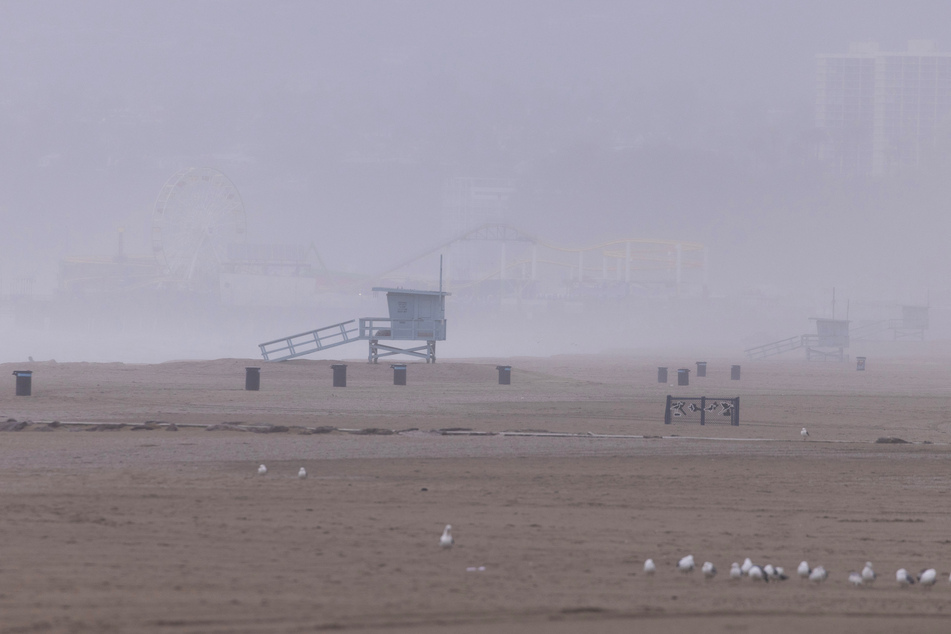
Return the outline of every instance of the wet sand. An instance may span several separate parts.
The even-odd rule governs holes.
[[[0,420],[32,421],[20,431],[0,432],[0,612],[0,632],[298,632],[331,629],[398,632],[746,631],[763,628],[781,632],[893,631],[896,627],[945,632],[951,619],[951,522],[945,502],[951,489],[951,355],[902,356],[899,345],[858,373],[852,364],[710,358],[707,379],[692,378],[688,388],[656,384],[656,366],[692,367],[692,359],[643,355],[587,356],[410,364],[407,387],[393,386],[390,367],[349,361],[347,388],[331,388],[329,362],[300,361],[262,366],[261,392],[244,392],[244,366],[262,364],[251,359],[149,365],[36,363],[0,366],[11,382],[0,396]],[[662,424],[666,394],[741,398],[741,425]],[[831,577],[821,587],[794,579],[768,585],[727,579],[729,564],[747,557],[793,570],[802,558],[827,567]],[[940,574],[935,588],[897,588],[893,572],[934,566]],[[687,553],[715,563],[721,573],[712,581],[674,571],[674,563]],[[873,587],[851,588],[845,578],[870,558],[880,576]],[[33,397],[13,397],[13,369],[33,369]],[[447,552],[436,545],[444,524],[452,523],[457,546]],[[512,386],[497,386],[496,363],[513,365]],[[743,363],[742,381],[729,381],[729,364]],[[466,428],[486,435],[446,435],[434,430]],[[652,578],[641,571],[647,556],[659,564]],[[876,444],[880,437],[902,437],[908,444]],[[305,481],[295,477],[301,465],[310,473]],[[235,430],[205,431],[226,422]],[[156,429],[132,430],[150,420]]]

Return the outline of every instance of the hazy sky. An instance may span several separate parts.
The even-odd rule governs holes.
[[[750,284],[796,285],[875,284],[883,272],[854,266],[856,251],[872,248],[894,295],[903,280],[926,267],[912,231],[900,230],[904,253],[888,252],[878,222],[890,213],[873,185],[826,182],[812,160],[808,135],[813,126],[816,53],[847,51],[850,40],[876,40],[886,49],[904,49],[907,39],[934,39],[941,50],[951,51],[951,2],[846,1],[469,2],[23,1],[0,1],[0,212],[0,278],[28,273],[54,285],[57,259],[66,254],[112,254],[117,226],[127,226],[127,245],[147,255],[151,207],[164,181],[179,168],[208,165],[229,174],[244,198],[251,242],[314,242],[331,267],[369,273],[439,241],[441,184],[452,176],[504,176],[520,183],[511,220],[555,241],[582,243],[623,236],[694,240],[711,244],[712,278],[726,290]],[[948,229],[925,200],[916,220]],[[934,268],[948,261],[935,255]]]

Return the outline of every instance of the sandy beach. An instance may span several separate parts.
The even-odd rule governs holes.
[[[329,630],[405,632],[746,631],[765,627],[778,632],[892,631],[897,627],[946,632],[951,611],[951,521],[943,500],[951,489],[951,353],[938,347],[881,344],[862,373],[851,363],[809,363],[798,358],[753,362],[737,358],[708,358],[708,376],[683,387],[657,383],[657,366],[693,368],[695,359],[681,355],[643,354],[441,361],[435,365],[409,364],[407,386],[393,386],[390,365],[348,361],[348,387],[332,388],[329,360],[273,364],[241,359],[144,365],[41,362],[0,366],[10,382],[0,395],[0,476],[5,484],[0,495],[0,632],[296,632]],[[742,398],[740,425],[663,424],[666,395]],[[784,567],[794,579],[766,584],[728,578],[729,564],[747,558]],[[899,588],[893,578],[898,567],[938,569],[935,588]],[[712,580],[675,571],[675,562],[686,553],[715,563],[720,574]],[[830,570],[822,585],[801,582],[793,573],[802,559]],[[845,579],[870,559],[880,577],[873,586],[853,588]],[[12,370],[33,370],[32,397],[15,397]],[[261,366],[261,391],[244,392],[245,366]],[[438,548],[438,537],[448,522],[457,540],[451,551]],[[498,363],[512,365],[512,386],[497,385]],[[641,571],[648,556],[659,565],[653,577]],[[732,363],[743,364],[741,381],[729,380]]]

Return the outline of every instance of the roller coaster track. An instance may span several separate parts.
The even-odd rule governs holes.
[[[653,248],[680,249],[682,253],[702,253],[705,249],[705,245],[698,243],[668,240],[652,240],[632,238],[611,240],[584,247],[570,247],[546,241],[511,225],[492,223],[487,223],[458,235],[423,252],[402,261],[380,273],[378,277],[384,277],[429,256],[433,255],[458,242],[471,241],[516,242],[528,243],[554,251],[569,253],[580,253],[599,251],[608,257],[635,262],[653,262],[667,265],[654,267],[658,270],[672,268],[671,257],[635,251],[629,248],[635,246]],[[703,265],[683,261],[683,268],[698,268]],[[524,264],[524,262],[518,262],[506,267],[508,269]],[[551,264],[564,265],[560,262],[544,261]],[[624,249],[610,250],[611,247],[625,247]]]

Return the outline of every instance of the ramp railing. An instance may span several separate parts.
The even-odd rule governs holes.
[[[268,361],[282,361],[301,356],[354,341],[368,338],[360,335],[360,330],[354,325],[357,320],[351,320],[341,323],[259,344],[263,358]]]

